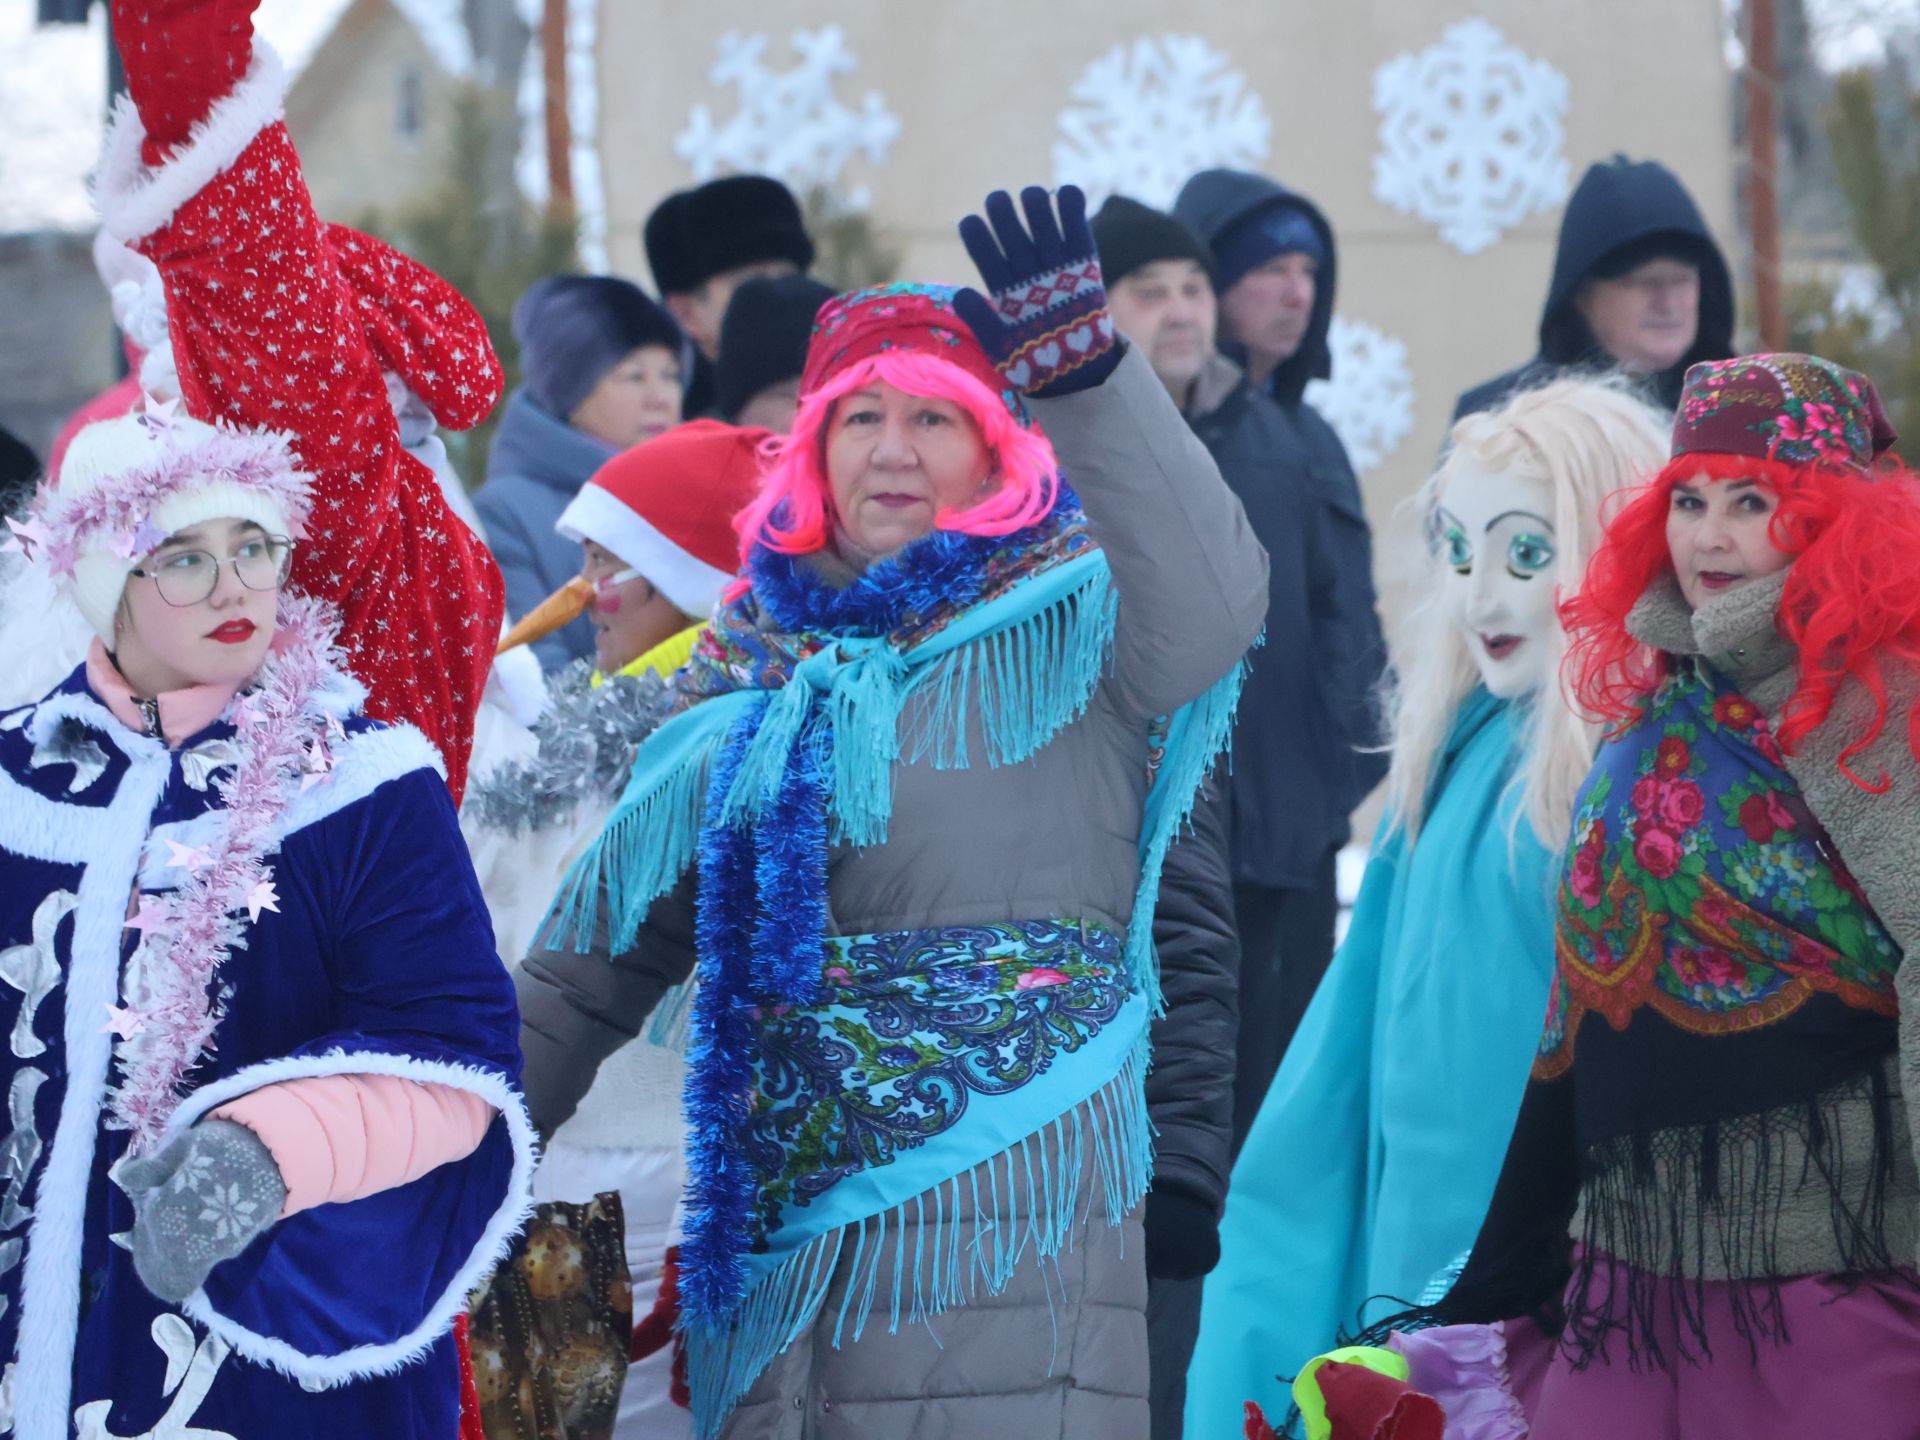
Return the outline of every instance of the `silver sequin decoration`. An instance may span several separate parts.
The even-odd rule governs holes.
[[[47,1076],[37,1068],[27,1067],[15,1072],[8,1096],[8,1105],[12,1129],[4,1146],[0,1148],[0,1181],[4,1181],[4,1193],[0,1195],[0,1230],[16,1229],[32,1217],[32,1211],[21,1201],[43,1148],[35,1117],[35,1098]]]
[[[241,758],[240,750],[232,739],[215,737],[181,752],[180,761],[184,776],[190,786],[199,791],[207,790],[217,771],[236,766]]]
[[[107,764],[106,754],[84,728],[72,722],[63,722],[48,739],[35,746],[30,763],[37,768],[53,765],[71,765],[76,772],[67,787],[68,794],[77,794],[91,787],[103,774]]]
[[[473,779],[462,812],[473,817],[481,828],[511,835],[548,829],[569,822],[585,799],[617,796],[626,784],[638,745],[671,714],[678,697],[657,674],[609,677],[596,689],[591,683],[593,665],[581,659],[549,680],[549,705],[534,728],[538,751],[526,760],[509,762]]]
[[[24,1237],[15,1237],[0,1243],[0,1276],[5,1275],[19,1264],[24,1254]],[[8,1307],[8,1298],[0,1295],[0,1317],[4,1316]]]
[[[43,898],[31,921],[32,942],[0,950],[0,980],[23,994],[11,1035],[11,1051],[16,1058],[29,1059],[44,1053],[47,1045],[33,1032],[38,1007],[59,983],[62,975],[53,943],[58,923],[76,907],[75,892],[56,891]]]

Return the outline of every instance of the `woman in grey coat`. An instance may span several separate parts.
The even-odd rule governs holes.
[[[687,1097],[690,1185],[680,1293],[698,1433],[735,1439],[866,1434],[1147,1435],[1144,1250],[1134,1214],[1150,1173],[1152,1144],[1142,1091],[1158,985],[1149,925],[1161,858],[1229,727],[1243,656],[1264,618],[1265,560],[1236,501],[1144,362],[1116,342],[1078,190],[1024,192],[1025,226],[1003,192],[961,228],[991,295],[901,284],[838,298],[817,319],[794,429],[739,523],[746,573],[676,682],[683,708],[641,748],[629,787],[598,844],[568,879],[545,943],[520,974],[529,1096],[543,1128],[564,1121],[598,1065],[697,966]]]

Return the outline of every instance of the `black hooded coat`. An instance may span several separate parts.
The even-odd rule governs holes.
[[[1574,302],[1583,286],[1612,255],[1669,241],[1674,253],[1698,264],[1700,275],[1698,326],[1694,345],[1675,366],[1645,379],[1649,400],[1670,412],[1676,408],[1686,369],[1695,363],[1732,356],[1735,309],[1728,264],[1687,190],[1673,173],[1656,161],[1633,162],[1620,155],[1590,167],[1569,200],[1562,221],[1553,276],[1540,321],[1538,354],[1524,365],[1461,394],[1453,418],[1494,408],[1518,391],[1542,385],[1565,373],[1610,369],[1614,361],[1601,348]]]
[[[1296,353],[1274,371],[1267,389],[1273,406],[1230,401],[1211,414],[1190,417],[1269,553],[1270,596],[1267,644],[1254,650],[1232,741],[1231,852],[1234,881],[1287,890],[1313,885],[1329,850],[1349,838],[1351,813],[1385,773],[1386,756],[1370,752],[1382,739],[1374,699],[1386,660],[1372,580],[1371,537],[1356,477],[1336,432],[1303,397],[1308,382],[1332,375],[1328,338],[1338,270],[1332,229],[1315,205],[1260,175],[1217,169],[1198,173],[1184,185],[1172,212],[1211,245],[1227,227],[1275,201],[1297,207],[1317,229],[1325,250],[1308,330]],[[1221,351],[1244,366],[1244,350],[1223,341]]]

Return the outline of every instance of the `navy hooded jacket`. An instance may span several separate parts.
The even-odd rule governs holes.
[[[473,499],[504,579],[508,614],[518,619],[581,571],[581,546],[559,534],[555,527],[568,502],[617,450],[544,411],[523,387],[510,396],[490,449],[486,482]],[[581,616],[531,647],[549,673],[573,660],[594,655],[594,631],[589,621]]]
[[[1694,345],[1676,365],[1646,379],[1649,400],[1669,411],[1675,409],[1686,370],[1695,363],[1731,357],[1735,310],[1728,264],[1688,192],[1674,174],[1656,161],[1632,162],[1617,156],[1590,167],[1568,202],[1561,225],[1555,267],[1540,322],[1538,353],[1526,364],[1465,392],[1457,402],[1454,418],[1496,407],[1517,391],[1541,385],[1569,371],[1610,369],[1613,362],[1600,346],[1574,303],[1583,285],[1610,255],[1659,240],[1672,241],[1673,253],[1698,264],[1700,275],[1698,326]]]
[[[1317,229],[1325,250],[1308,329],[1296,353],[1275,370],[1262,396],[1244,386],[1211,414],[1190,417],[1270,555],[1267,642],[1253,651],[1233,740],[1231,850],[1234,880],[1277,888],[1301,888],[1314,884],[1328,852],[1349,838],[1351,813],[1386,771],[1375,696],[1386,661],[1372,578],[1371,536],[1355,474],[1336,432],[1303,397],[1308,382],[1332,375],[1328,336],[1335,297],[1337,252],[1331,227],[1312,203],[1260,175],[1217,168],[1196,174],[1183,187],[1172,212],[1211,245],[1232,224],[1275,201],[1296,207]],[[1223,340],[1221,351],[1242,364],[1245,351]]]

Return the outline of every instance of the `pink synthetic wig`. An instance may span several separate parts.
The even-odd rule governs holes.
[[[827,428],[841,397],[880,380],[912,395],[955,403],[969,416],[994,461],[994,487],[985,499],[965,509],[940,511],[934,527],[976,535],[1005,535],[1039,522],[1053,507],[1058,491],[1057,459],[1049,442],[1037,429],[1023,426],[1002,400],[961,367],[930,353],[899,349],[884,351],[849,365],[802,399],[790,433],[767,443],[768,464],[755,499],[735,518],[743,564],[757,545],[779,553],[800,554],[820,549],[828,542],[831,493],[824,461]]]

